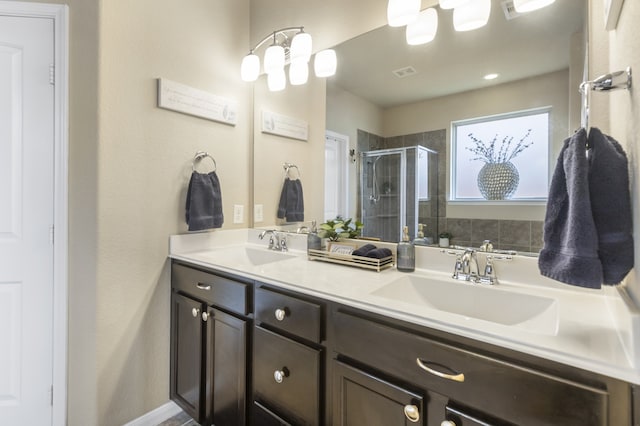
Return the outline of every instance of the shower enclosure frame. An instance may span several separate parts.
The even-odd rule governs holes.
[[[412,239],[416,236],[419,219],[419,210],[418,183],[420,155],[421,152],[437,154],[438,152],[420,145],[413,145],[415,146],[384,149],[360,152],[359,183],[360,220],[364,223],[365,229],[367,225],[366,220],[366,205],[372,201],[377,202],[371,198],[376,196],[380,197],[379,182],[377,182],[376,169],[376,163],[385,156],[392,155],[400,155],[400,167],[399,174],[400,186],[398,194],[399,198],[399,224],[395,238],[399,242],[402,237],[402,230],[404,226],[409,226],[410,230],[410,235]],[[409,212],[407,205],[407,151],[411,149],[416,149],[414,171],[415,169],[415,184],[414,188],[415,196],[415,200],[412,207],[413,211]],[[367,159],[377,157],[372,165],[373,182],[372,187],[378,187],[377,192],[365,199],[366,188],[365,175],[365,170]],[[409,224],[407,222],[408,213],[412,213],[414,218],[413,223]],[[430,194],[432,198],[438,194]]]

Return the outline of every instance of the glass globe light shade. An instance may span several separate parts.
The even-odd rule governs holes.
[[[260,71],[260,60],[258,56],[252,53],[250,53],[243,58],[241,66],[241,77],[243,81],[250,82],[256,81],[259,75]]]
[[[417,20],[407,25],[406,30],[406,40],[409,45],[418,45],[428,43],[434,39],[437,31],[438,23],[438,18],[437,11],[433,8],[429,8],[420,12]]]
[[[481,27],[487,24],[491,10],[491,0],[475,0],[455,8],[453,16],[454,27],[456,31],[470,31]]]
[[[547,6],[555,2],[555,0],[514,0],[514,5],[516,12],[520,13],[524,13],[536,10]]]
[[[286,77],[284,69],[280,69],[272,72],[267,75],[267,81],[268,89],[273,92],[285,90],[284,89],[286,86]]]
[[[294,36],[291,43],[290,52],[290,58],[291,62],[300,61],[309,62],[312,52],[312,38],[310,34],[302,32],[300,32]]]
[[[316,53],[314,63],[314,69],[316,77],[329,77],[335,74],[337,67],[337,60],[335,51],[332,49],[327,49]]]
[[[308,74],[309,74],[307,61],[306,62],[300,60],[295,62],[291,62],[289,69],[289,80],[291,85],[302,85],[306,83],[308,79]]]
[[[471,0],[439,0],[439,5],[441,9],[454,9],[454,8],[462,5],[469,2]]]
[[[421,4],[421,0],[389,0],[388,2],[387,13],[388,25],[394,27],[404,26],[416,20],[420,10]]]
[[[269,46],[266,50],[264,58],[264,70],[268,75],[275,71],[284,70],[285,60],[285,52],[283,47],[278,45],[273,45]]]

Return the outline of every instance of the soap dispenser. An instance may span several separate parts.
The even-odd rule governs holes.
[[[426,240],[424,236],[424,225],[420,223],[418,224],[418,228],[417,237],[413,240],[414,245],[427,245]]]
[[[307,246],[308,252],[310,249],[317,250],[321,250],[321,239],[317,232],[316,220],[312,221],[310,232],[307,237]]]
[[[397,258],[396,262],[397,266],[397,270],[404,272],[413,272],[415,269],[415,248],[410,240],[407,226],[404,226],[403,230],[403,234],[402,241],[398,243],[397,248]]]

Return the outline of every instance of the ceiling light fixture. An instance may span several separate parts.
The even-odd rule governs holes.
[[[417,20],[407,25],[406,30],[406,40],[409,45],[419,45],[427,43],[433,40],[437,32],[438,24],[438,16],[435,8],[428,8],[428,9],[421,11]]]
[[[312,55],[312,39],[310,35],[304,32],[304,27],[289,27],[275,31],[263,39],[243,58],[240,71],[242,81],[252,82],[257,80],[260,75],[260,58],[255,52],[270,40],[271,44],[265,51],[263,66],[264,72],[268,75],[267,80],[269,90],[274,91],[283,90],[286,86],[286,74],[284,68],[289,64],[289,80],[292,85],[299,85],[304,84],[308,81],[309,69],[309,62]],[[316,77],[328,77],[335,74],[337,66],[335,51],[331,50],[324,50],[316,54],[315,65]]]
[[[454,8],[453,20],[455,31],[470,31],[486,25],[489,19],[491,10],[491,0],[475,0]]]
[[[533,11],[550,5],[556,1],[554,0],[514,0],[514,7],[518,13],[524,13]]]
[[[387,8],[387,17],[389,26],[396,27],[404,26],[416,20],[420,11],[421,4],[421,0],[389,0]]]
[[[500,74],[494,73],[488,73],[490,74],[486,74],[483,78],[486,80],[492,80],[496,79],[499,75]]]

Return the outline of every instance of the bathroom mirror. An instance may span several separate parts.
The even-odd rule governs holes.
[[[478,245],[484,238],[494,240],[500,248],[534,252],[540,249],[545,203],[482,202],[466,203],[448,201],[451,122],[543,107],[551,107],[549,166],[550,173],[563,140],[579,126],[580,98],[577,88],[582,79],[585,66],[587,0],[561,0],[544,9],[519,16],[514,15],[512,2],[493,0],[490,20],[486,27],[470,32],[454,32],[452,22],[452,10],[438,10],[439,24],[435,39],[424,46],[407,46],[404,28],[382,27],[336,46],[339,66],[337,75],[326,81],[326,92],[322,94],[314,87],[303,89],[313,93],[313,101],[326,104],[324,122],[320,124],[321,113],[317,111],[309,127],[322,125],[328,130],[347,136],[356,161],[349,164],[348,205],[346,217],[361,217],[360,182],[363,172],[361,157],[363,152],[419,145],[438,152],[438,219],[431,232],[448,231],[453,234],[453,244]],[[304,218],[322,220],[322,194],[317,192],[325,169],[320,147],[309,144],[303,176],[305,199],[314,205],[314,214]],[[281,182],[283,170],[273,167],[269,171],[260,165],[266,154],[256,139],[254,159],[256,188],[277,174]],[[261,115],[259,105],[284,95],[257,89],[255,115]],[[263,222],[256,221],[255,226],[268,226],[282,223],[275,220],[275,212],[265,208]],[[490,73],[500,74],[495,80],[484,80],[483,76]],[[295,116],[295,108],[287,101],[287,107]],[[285,91],[299,91],[299,87],[288,87]],[[317,85],[311,77],[308,85]]]

